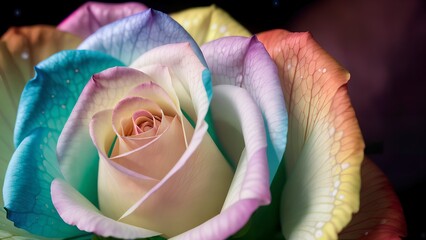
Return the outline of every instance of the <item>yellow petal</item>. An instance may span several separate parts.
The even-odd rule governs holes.
[[[226,36],[251,36],[252,34],[222,9],[215,6],[214,4],[208,7],[199,7],[187,9],[182,11],[170,14],[170,16],[185,28],[199,45]]]
[[[359,207],[360,189],[360,167],[363,157],[364,144],[357,120],[348,95],[346,84],[349,79],[349,73],[345,70],[315,42],[309,33],[292,33],[282,30],[276,30],[259,34],[259,38],[265,45],[268,51],[278,66],[283,91],[289,114],[289,124],[288,141],[285,154],[285,158],[288,177],[282,196],[282,205],[281,216],[283,232],[287,239],[337,239],[337,235],[350,220],[353,212],[357,212]]]

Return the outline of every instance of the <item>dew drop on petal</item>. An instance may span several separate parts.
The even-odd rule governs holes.
[[[25,60],[29,59],[29,53],[25,51],[21,53],[21,58]]]

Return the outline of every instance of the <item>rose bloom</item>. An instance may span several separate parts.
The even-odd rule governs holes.
[[[154,237],[180,239],[284,238],[289,239],[398,239],[405,235],[405,221],[398,199],[382,172],[363,155],[364,143],[347,91],[349,73],[321,48],[308,33],[293,33],[277,29],[252,35],[223,10],[214,6],[189,9],[169,15],[137,3],[111,4],[89,2],[78,9],[57,27],[39,26],[12,28],[2,36],[0,47],[1,91],[1,168],[4,208],[0,217],[0,236],[4,238],[89,238],[93,235],[126,239]]]

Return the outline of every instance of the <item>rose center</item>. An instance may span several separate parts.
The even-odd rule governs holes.
[[[158,128],[161,123],[162,117],[160,116],[155,115],[148,111],[144,110],[140,110],[132,114],[131,121],[132,122],[131,127],[125,128],[128,130],[124,132],[125,137],[126,136],[131,136],[138,135],[143,133],[153,131],[151,132],[155,135],[158,130]]]

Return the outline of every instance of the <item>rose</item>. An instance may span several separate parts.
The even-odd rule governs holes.
[[[360,211],[362,212],[355,217],[356,220],[357,216],[362,216],[367,218],[369,217],[365,215],[366,212],[368,213],[368,211],[365,211],[364,212]],[[288,65],[286,66],[282,66],[282,64],[278,63],[278,64],[283,71],[281,72],[285,72],[286,67],[288,67]],[[389,221],[388,224],[384,224],[383,226],[392,226],[393,221]],[[294,108],[297,109],[296,114],[294,111],[296,110],[293,110],[293,113],[289,113],[297,116],[297,111],[300,111],[300,109]],[[395,198],[393,195],[393,201],[391,198],[391,201],[386,201],[389,202],[395,202]],[[310,39],[311,40],[307,41],[308,43],[312,44],[312,40]],[[311,233],[314,235],[314,234],[318,234],[318,232],[319,231]],[[360,233],[363,234],[364,234],[365,229],[361,229],[364,230]],[[324,54],[321,56],[320,54],[320,58],[326,55]],[[290,80],[286,80],[284,77],[284,82]],[[290,118],[290,123],[292,122],[292,118]],[[373,170],[377,172],[377,169],[373,169]],[[289,47],[293,45],[289,44],[288,44]],[[337,101],[338,102],[340,101],[340,97]],[[379,175],[379,177],[383,178],[384,177]],[[331,98],[333,98],[332,94],[330,94],[331,96]],[[362,211],[364,209],[366,208],[361,208]],[[327,71],[331,71],[329,70],[334,68],[331,68]],[[369,162],[365,161],[363,162],[367,163]],[[367,169],[371,169],[371,167],[369,168],[365,168]],[[304,46],[306,50],[307,47]],[[213,24],[215,23],[212,20]],[[278,42],[282,42],[280,41],[275,41]],[[309,79],[309,76],[306,78]],[[211,25],[209,26],[213,26],[215,25]],[[378,179],[374,179],[372,180],[376,180]],[[382,210],[386,210],[385,208]],[[296,233],[297,235],[297,231],[295,231]],[[329,114],[332,115],[332,114],[333,113]],[[384,205],[383,203],[382,207]],[[204,11],[207,12],[209,11]],[[341,94],[344,95],[346,94]],[[310,105],[309,103],[308,106]],[[291,128],[290,131],[291,133]],[[398,210],[397,208],[395,209]],[[285,230],[285,225],[284,228]],[[295,42],[297,42],[296,40]],[[315,47],[317,47],[316,45]],[[307,52],[309,52],[308,50]],[[284,54],[283,56],[285,56]],[[298,55],[297,57],[299,57]],[[299,58],[298,60],[300,60]],[[327,67],[326,69],[328,69]],[[331,78],[333,78],[332,76]],[[340,90],[339,92],[341,92]],[[385,205],[384,207],[386,207]],[[397,207],[399,206],[395,206]],[[290,230],[292,230],[291,228]],[[308,45],[309,47],[309,44]],[[285,47],[284,48],[285,50]],[[308,49],[309,51],[309,48]],[[296,155],[297,157],[297,154]],[[370,196],[371,198],[371,195]],[[361,200],[362,202],[362,199]],[[379,214],[380,216],[380,213]],[[373,224],[374,226],[374,223]],[[398,235],[398,232],[397,233]]]
[[[168,237],[183,233],[182,238],[197,234],[213,239],[226,237],[240,229],[257,206],[269,203],[269,180],[266,158],[267,139],[274,144],[269,159],[274,160],[283,153],[285,130],[285,110],[275,65],[261,44],[254,38],[232,38],[233,45],[224,45],[229,49],[221,49],[224,54],[232,50],[238,64],[221,75],[213,73],[215,80],[225,84],[235,74],[240,77],[238,84],[246,87],[211,87],[210,76],[198,47],[179,25],[163,14],[151,9],[98,31],[84,42],[80,47],[95,49],[113,38],[108,32],[123,28],[136,28],[143,31],[130,36],[116,56],[142,72],[127,68],[112,68],[95,75],[80,94],[80,90],[91,74],[121,63],[110,56],[91,51],[69,51],[58,53],[36,66],[36,77],[27,84],[23,92],[16,125],[15,138],[18,146],[9,165],[4,188],[5,203],[9,218],[18,226],[40,235],[59,237],[73,236],[80,233],[75,228],[65,224],[57,214],[67,223],[100,235],[126,238],[147,237],[160,234]],[[132,121],[145,121],[149,129],[158,125],[158,137],[145,145],[136,142],[147,139],[130,139],[126,133]],[[231,187],[232,170],[213,142],[213,123],[217,128],[234,129],[231,136],[218,130],[218,139],[222,139],[230,160],[238,162],[238,168]],[[35,212],[42,211],[41,221],[34,223],[32,216],[22,212],[29,206],[23,199],[34,201]],[[140,60],[133,61],[139,54],[127,55],[126,50],[135,49],[135,44],[144,44],[135,50],[141,53]],[[224,43],[214,42],[204,53],[215,52]],[[169,153],[158,153],[159,147],[172,146],[179,145]],[[128,194],[125,202],[114,200],[124,191]],[[265,134],[262,111],[265,117],[267,126],[274,134]],[[212,98],[211,115],[207,114],[212,91],[219,97]],[[98,186],[94,187],[97,167],[100,152]],[[139,165],[140,157],[153,162],[147,166]],[[240,219],[235,224],[223,225],[223,221],[233,221],[237,215]],[[178,42],[190,42],[185,44],[168,44],[171,37]],[[35,192],[22,191],[31,183]],[[138,43],[132,40],[142,36],[147,38]],[[142,131],[143,125],[138,122],[135,131]],[[262,66],[262,79],[259,71],[254,71],[256,66]],[[219,232],[205,231],[219,226]],[[19,128],[30,123],[36,123],[28,128]],[[58,167],[54,151],[57,145]],[[100,212],[95,206],[99,197]],[[265,85],[258,88],[261,78]],[[151,159],[159,156],[170,159]],[[142,29],[139,24],[150,24]],[[92,139],[96,149],[89,145]],[[67,115],[73,107],[72,112],[67,121]],[[25,171],[24,177],[16,175]],[[195,129],[189,125],[192,119]],[[157,204],[161,200],[169,204]],[[116,41],[123,41],[119,35]],[[170,219],[169,224],[161,224]],[[269,98],[275,99],[272,105]]]

